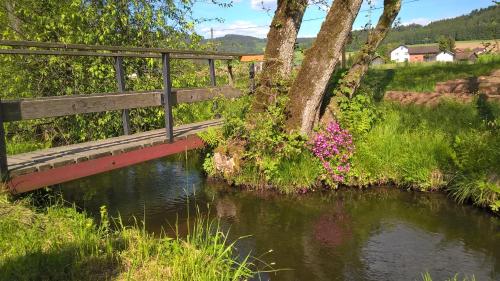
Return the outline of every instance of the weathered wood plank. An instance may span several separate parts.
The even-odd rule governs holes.
[[[249,54],[225,52],[206,51],[194,50],[184,50],[160,48],[135,47],[119,46],[92,45],[78,44],[72,44],[49,42],[23,41],[13,40],[0,40],[0,46],[23,47],[50,48],[77,50],[109,51],[115,52],[119,51],[124,52],[130,52],[153,53],[159,54],[164,53],[170,53],[173,55],[177,54],[194,55],[207,55],[230,56],[234,57],[249,56],[254,56],[258,54]]]
[[[163,96],[164,118],[165,122],[166,136],[169,142],[173,142],[173,114],[172,112],[173,100],[172,83],[170,73],[171,68],[170,63],[170,54],[165,52],[162,56],[162,71],[163,89],[163,93],[162,98]]]
[[[107,52],[85,51],[77,51],[55,50],[43,50],[21,49],[0,49],[0,54],[19,55],[44,55],[67,56],[77,56],[100,57],[122,57],[145,58],[161,58],[161,55],[156,53],[143,53],[121,52]],[[186,54],[180,53],[176,53],[171,55],[173,59],[183,59],[202,60],[206,59],[229,60],[239,58],[234,56],[220,55]]]
[[[164,129],[159,129],[151,131],[144,132],[102,140],[88,142],[66,146],[46,149],[32,152],[8,156],[10,176],[14,177],[31,173],[95,159],[111,155],[115,155],[161,144],[168,143]],[[216,119],[196,123],[179,126],[174,128],[174,139],[184,138],[212,127],[222,126],[222,119]]]
[[[7,183],[8,190],[12,193],[17,194],[37,189],[42,187],[49,186],[93,175],[125,167],[174,154],[183,152],[187,150],[203,147],[203,143],[201,139],[195,135],[191,135],[174,140],[174,143],[162,143],[154,146],[138,149],[121,154],[106,156],[77,163],[72,163],[65,166],[50,168],[11,178]]]
[[[123,67],[123,57],[116,57],[115,60],[115,72],[117,83],[117,88],[118,92],[122,93],[126,91],[125,82],[125,77]],[[130,117],[128,109],[123,109],[122,112],[122,124],[123,130],[125,135],[129,135],[131,131],[130,128]]]
[[[148,107],[158,106],[162,106],[161,91],[152,91],[150,92],[127,92],[121,93],[99,94],[47,97],[43,98],[2,101],[1,110],[4,122],[34,119],[88,113]],[[190,103],[208,100],[212,99],[217,96],[222,95],[228,98],[234,98],[243,95],[241,91],[229,86],[202,88],[184,89],[172,89],[172,104]]]
[[[8,177],[8,169],[7,152],[7,148],[5,134],[4,125],[3,110],[0,106],[0,180],[4,181],[3,180]],[[2,104],[1,98],[0,100],[0,105]]]

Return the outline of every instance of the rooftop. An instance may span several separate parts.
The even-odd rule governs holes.
[[[409,53],[410,55],[429,54],[436,54],[440,53],[439,46],[437,45],[431,45],[427,46],[410,46],[408,47]]]

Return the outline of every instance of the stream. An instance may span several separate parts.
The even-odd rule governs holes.
[[[229,232],[229,239],[236,242],[240,258],[249,254],[264,261],[258,263],[260,269],[273,271],[260,273],[254,280],[421,280],[421,274],[427,271],[432,274],[433,280],[445,280],[457,274],[475,276],[476,280],[500,280],[500,219],[480,209],[466,205],[459,205],[442,193],[420,193],[389,187],[378,187],[361,190],[344,188],[337,191],[314,192],[304,195],[282,195],[272,192],[240,190],[227,184],[206,179],[202,171],[200,152],[192,151],[89,177],[57,186],[66,201],[72,202],[98,220],[100,207],[106,205],[111,217],[120,216],[126,224],[134,224],[136,220],[145,220],[145,227],[150,233],[158,234],[164,232],[172,234],[177,223],[182,235],[186,230],[187,221],[192,221],[198,212],[220,220],[222,229]]]

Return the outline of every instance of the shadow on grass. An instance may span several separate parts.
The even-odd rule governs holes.
[[[373,92],[373,96],[376,101],[382,101],[384,94],[387,90],[425,92],[433,92],[437,82],[442,82],[450,80],[471,78],[471,88],[473,92],[477,86],[477,82],[474,78],[483,75],[489,75],[493,70],[498,69],[499,60],[495,59],[491,61],[472,64],[468,63],[445,63],[419,64],[419,63],[404,65],[399,65],[392,69],[371,68],[363,79],[362,86],[368,91]]]
[[[476,105],[479,115],[481,119],[488,123],[494,121],[495,119],[495,115],[492,103],[488,102],[488,96],[484,94],[480,94],[476,101]]]
[[[86,255],[83,259],[79,257],[81,248],[76,245],[65,245],[56,249],[46,253],[41,251],[30,252],[25,255],[14,258],[6,259],[0,266],[0,281],[15,280],[109,280],[118,275],[120,271],[120,267],[116,259],[109,255],[94,256],[90,255]],[[52,241],[54,244],[58,241]]]
[[[393,81],[395,74],[395,69],[388,69],[383,71],[377,70],[378,71],[370,70],[365,76],[362,83],[363,86],[373,91],[373,97],[376,102],[379,102],[383,100],[386,90],[389,84]]]

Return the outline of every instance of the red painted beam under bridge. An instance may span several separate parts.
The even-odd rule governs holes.
[[[107,156],[65,166],[18,176],[10,179],[7,185],[10,191],[15,194],[35,190],[40,188],[65,182],[125,167],[139,163],[163,157],[192,149],[203,147],[204,145],[203,141],[195,135],[190,136],[173,142],[174,143],[161,144],[115,155]]]

